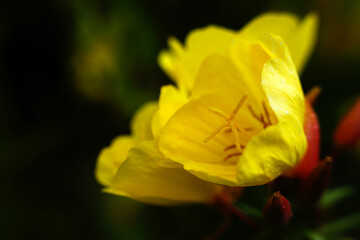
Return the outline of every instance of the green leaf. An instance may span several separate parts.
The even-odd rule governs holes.
[[[360,212],[355,214],[354,214],[329,223],[323,226],[320,230],[322,234],[330,236],[335,234],[339,234],[347,231],[360,226]]]
[[[327,190],[322,197],[320,201],[319,206],[324,209],[330,208],[331,207],[342,200],[350,196],[356,192],[352,186],[343,186],[336,188]]]
[[[312,240],[326,240],[326,238],[324,237],[319,233],[312,230],[306,230],[305,233],[305,237],[306,235],[307,239]]]

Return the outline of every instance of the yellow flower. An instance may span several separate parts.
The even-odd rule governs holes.
[[[303,129],[304,109],[304,98],[297,72],[301,70],[313,46],[316,26],[316,16],[310,14],[301,23],[295,16],[288,14],[265,14],[255,19],[238,32],[215,26],[211,26],[196,30],[189,34],[184,48],[174,37],[169,42],[172,51],[162,52],[159,57],[160,64],[179,87],[170,85],[162,87],[158,105],[146,106],[137,114],[133,122],[133,126],[143,125],[130,136],[116,138],[110,147],[103,150],[99,157],[96,173],[98,180],[106,187],[105,191],[129,197],[146,202],[160,204],[171,204],[189,202],[211,202],[219,190],[219,185],[236,186],[247,186],[264,184],[272,180],[297,163],[306,150],[306,141]],[[143,137],[139,137],[142,132],[146,132]]]
[[[158,142],[160,150],[166,157],[182,164],[186,170],[204,180],[230,186],[246,186],[264,184],[269,182],[294,165],[300,160],[306,149],[306,141],[303,129],[304,109],[304,97],[296,71],[283,41],[275,35],[265,34],[255,43],[250,45],[240,40],[235,46],[234,56],[212,55],[203,62],[192,90],[190,101],[180,108],[170,119],[161,131]],[[242,60],[243,56],[253,57],[254,61],[247,63]]]

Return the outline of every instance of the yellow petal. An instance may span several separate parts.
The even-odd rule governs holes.
[[[184,57],[187,65],[195,78],[200,66],[205,58],[212,54],[228,55],[229,46],[235,35],[234,31],[218,26],[210,25],[205,28],[193,30],[188,36],[185,43],[185,48],[186,52]]]
[[[256,42],[249,42],[239,37],[234,39],[234,42],[231,47],[230,54],[232,64],[236,67],[236,71],[241,73],[241,78],[237,77],[243,82],[242,84],[246,85],[247,92],[250,93],[253,99],[264,99],[265,95],[262,89],[261,84],[261,72],[265,63],[268,61],[270,56],[268,54],[261,45]]]
[[[158,163],[164,159],[158,150],[154,141],[145,141],[138,144],[130,150],[128,157],[124,163],[119,168],[116,176],[110,187],[106,190],[112,193],[129,197],[145,202],[156,204],[173,204],[180,203],[203,202],[207,202],[211,201],[214,193],[214,185],[203,181],[193,176],[182,168],[167,168],[161,167]]]
[[[232,58],[218,55],[210,55],[203,63],[200,70],[192,91],[192,98],[195,99],[200,96],[208,94],[215,94],[226,100],[227,109],[232,109],[239,101],[243,96],[247,96],[245,109],[247,109],[247,105],[251,105],[256,112],[261,111],[261,100],[267,102],[266,96],[261,86],[260,80],[260,73],[258,73],[259,79],[256,79],[254,74],[253,74],[245,67],[249,66],[244,63],[245,62],[236,64],[232,60]],[[252,122],[253,118],[248,110],[246,114],[242,115],[245,125],[253,127],[256,129],[263,126],[258,122],[247,124],[245,122]],[[264,52],[255,56],[258,56],[264,58],[261,54],[268,54]],[[262,68],[264,63],[258,60],[257,64],[262,64]],[[273,115],[271,111],[269,115]],[[241,53],[245,53],[245,49],[244,51]]]
[[[318,18],[316,14],[312,13],[307,15],[303,21],[298,26],[296,31],[292,34],[290,36],[286,42],[289,48],[291,56],[299,74],[303,71],[305,64],[309,58],[314,47],[316,40],[317,33],[318,27]]]
[[[306,16],[302,22],[294,15],[286,13],[266,13],[256,18],[246,25],[240,32],[240,37],[252,42],[257,41],[257,38],[265,33],[269,33],[280,36],[285,42],[288,45],[292,58],[299,73],[301,73],[306,62],[312,50],[316,39],[317,24],[317,15],[312,13]]]
[[[133,136],[139,141],[145,140],[149,140],[153,139],[152,131],[151,128],[151,124],[152,118],[154,114],[157,109],[157,103],[155,102],[149,102],[145,104],[135,113],[131,122],[131,128]]]
[[[153,139],[151,128],[151,123],[152,117],[157,108],[157,102],[150,102],[143,105],[135,114],[132,120],[131,126],[132,132],[132,136],[120,136],[114,139],[110,146],[102,150],[98,158],[95,172],[96,178],[100,183],[106,186],[110,183],[115,175],[118,168],[127,157],[128,151],[134,146],[136,142],[144,140],[149,140]]]
[[[192,97],[195,98],[202,95],[206,94],[213,93],[217,94],[229,99],[234,99],[235,102],[239,100],[242,95],[247,94],[252,96],[246,81],[245,77],[242,72],[240,72],[228,57],[214,54],[205,59],[201,67],[197,78],[192,91]],[[258,88],[260,85],[258,83]]]
[[[113,140],[109,147],[103,149],[99,155],[95,171],[95,175],[98,182],[99,182],[103,185],[108,186],[113,179],[116,174],[118,168],[126,158],[129,150],[135,145],[135,141],[134,137],[130,136],[119,136]]]
[[[222,98],[216,95],[206,95],[198,99],[191,101],[178,110],[165,126],[159,137],[159,147],[162,153],[167,157],[181,163],[194,160],[202,162],[217,162],[221,159],[223,159],[223,148],[224,148],[232,143],[225,138],[218,138],[210,142],[205,144],[204,140],[214,129],[223,124],[222,119],[207,110],[211,107],[222,109],[226,112],[231,112],[231,109]],[[220,147],[213,148],[215,147],[220,145]]]
[[[270,59],[265,65],[262,74],[262,85],[267,96],[270,104],[279,121],[277,124],[268,127],[262,132],[254,137],[249,141],[243,154],[239,159],[237,166],[238,168],[238,173],[237,177],[239,185],[246,186],[264,184],[274,179],[287,169],[295,165],[302,157],[306,149],[306,140],[303,128],[303,121],[305,108],[304,103],[304,97],[298,77],[294,66],[292,63],[286,46],[280,38],[266,33],[261,39],[262,44],[273,57],[279,57]]]
[[[218,164],[208,163],[193,161],[188,162],[184,163],[184,169],[188,171],[203,180],[223,185],[230,186],[239,186],[237,178],[237,169],[236,165],[230,165]]]
[[[162,87],[159,100],[159,105],[158,109],[153,118],[152,123],[152,131],[155,139],[157,138],[161,130],[165,125],[172,115],[182,106],[188,101],[188,97],[185,93],[180,91],[172,85],[167,85]]]
[[[286,37],[295,30],[298,24],[299,20],[295,15],[287,13],[266,13],[259,16],[254,19],[241,29],[239,33],[241,37],[251,42],[255,42],[259,36],[265,33],[271,33],[282,37]]]
[[[261,72],[264,65],[269,59],[269,56],[262,48],[257,42],[249,42],[243,39],[244,38],[236,37],[232,45],[230,55],[231,53],[231,59],[240,71],[245,75],[247,79],[253,79],[252,81],[254,85],[253,88],[259,88],[261,77]]]
[[[173,38],[169,38],[168,43],[170,47],[170,51],[161,51],[158,57],[158,64],[171,79],[176,83],[180,90],[186,93],[188,92],[191,84],[193,82],[192,77],[182,60],[184,57],[184,52],[183,48],[181,44],[177,39],[172,37]]]
[[[227,55],[230,44],[235,34],[233,31],[220,27],[211,25],[205,28],[193,30],[187,37],[184,48],[182,48],[177,40],[170,39],[169,44],[171,47],[171,52],[162,52],[159,58],[160,66],[173,78],[182,90],[182,85],[187,92],[191,90],[199,69],[204,59],[213,54],[220,54]]]
[[[305,107],[304,96],[300,82],[295,68],[293,64],[288,50],[282,39],[280,37],[270,34],[265,34],[259,38],[262,45],[272,57],[265,65],[262,74],[262,81],[261,83],[271,106],[280,122],[283,119],[292,118],[296,119],[301,125],[303,123],[305,112]]]
[[[303,155],[306,148],[306,139],[301,126],[298,121],[289,118],[288,120],[268,127],[262,132],[254,137],[249,141],[243,154],[239,159],[237,166],[237,182],[239,186],[251,186],[265,184],[271,181],[296,164]]]

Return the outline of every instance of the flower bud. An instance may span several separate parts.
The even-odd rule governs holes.
[[[342,119],[338,125],[334,133],[333,139],[336,146],[340,148],[349,148],[353,146],[359,141],[360,137],[360,98],[359,96],[357,100],[355,103],[352,107]]]
[[[317,204],[321,197],[329,182],[330,178],[331,169],[332,163],[332,157],[327,157],[321,161],[305,180],[300,188],[299,196],[299,200],[303,207],[313,207]]]
[[[278,191],[276,192],[275,192],[271,198],[269,198],[265,205],[263,209],[263,216],[266,221],[270,224],[274,226],[286,226],[289,222],[293,215],[291,205],[289,201]]]

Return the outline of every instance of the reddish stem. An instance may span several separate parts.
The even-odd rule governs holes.
[[[258,224],[252,219],[242,212],[237,208],[233,205],[228,203],[224,203],[224,206],[239,219],[242,221],[254,230],[258,229]]]

